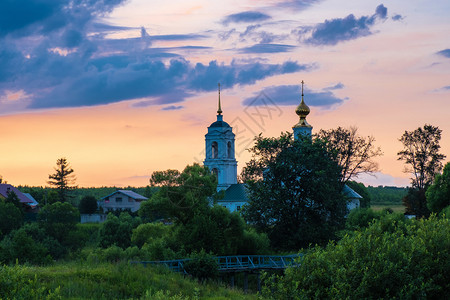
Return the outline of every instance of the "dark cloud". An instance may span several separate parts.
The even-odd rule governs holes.
[[[210,91],[215,89],[215,85],[220,81],[225,88],[233,87],[235,85],[246,85],[253,84],[257,81],[271,76],[302,71],[309,71],[314,67],[310,65],[300,65],[296,62],[289,61],[282,64],[266,64],[257,62],[244,64],[238,64],[233,62],[229,65],[219,64],[215,61],[211,61],[208,66],[200,63],[196,64],[195,68],[188,74],[189,81],[188,85],[189,89],[201,91]]]
[[[300,38],[304,38],[307,33],[312,35],[304,40],[306,41],[304,42],[315,45],[334,45],[340,42],[354,39],[372,34],[370,28],[374,25],[377,20],[385,20],[387,17],[387,8],[381,4],[376,8],[376,12],[371,16],[364,16],[357,18],[352,14],[351,14],[344,18],[338,18],[326,21],[310,28],[302,28],[296,32]]]
[[[239,13],[233,14],[226,16],[222,22],[223,24],[227,25],[230,23],[248,23],[261,22],[267,20],[271,18],[269,15],[256,11],[246,11]]]
[[[255,45],[239,49],[239,52],[244,53],[276,53],[287,52],[291,51],[296,47],[291,45],[275,44],[255,44]]]
[[[400,21],[404,19],[404,17],[402,15],[398,14],[395,15],[391,17],[393,18],[390,18],[394,21]]]
[[[169,105],[171,106],[164,107],[160,110],[177,110],[185,108],[183,107],[185,106],[181,106]]]
[[[445,49],[436,53],[440,55],[441,55],[445,57],[450,58],[450,49]]]
[[[304,10],[316,3],[322,2],[324,0],[287,0],[279,2],[276,5],[277,7],[281,7],[295,10],[300,11],[300,10]]]
[[[299,105],[301,98],[301,89],[300,85],[283,85],[279,86],[273,86],[265,88],[257,94],[263,93],[278,105]],[[318,91],[312,91],[308,89],[305,89],[304,94],[304,100],[308,106],[326,107],[328,108],[334,105],[338,105],[344,102],[346,98],[342,99],[335,96],[332,92],[328,90]],[[243,101],[243,105],[252,105],[252,103],[259,103],[254,101],[254,97],[250,97]]]
[[[35,33],[46,34],[50,33],[65,27],[69,24],[75,25],[75,28],[80,29],[90,22],[98,17],[110,12],[116,7],[127,0],[80,0],[76,1],[68,0],[25,0],[19,1],[5,0],[0,2],[0,36],[12,35],[23,36],[27,36]]]

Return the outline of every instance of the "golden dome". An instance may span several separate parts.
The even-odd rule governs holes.
[[[306,120],[306,116],[310,113],[310,109],[305,103],[303,97],[304,96],[303,91],[303,86],[304,82],[302,80],[302,87],[301,102],[297,107],[295,111],[296,113],[300,118],[299,122],[295,125],[294,124],[293,128],[306,127],[312,127]]]

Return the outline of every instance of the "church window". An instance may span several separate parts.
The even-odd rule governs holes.
[[[213,168],[212,170],[212,174],[215,175],[216,178],[218,178],[218,169],[217,168]]]
[[[228,158],[232,158],[232,148],[230,140],[227,144],[227,154]]]
[[[212,145],[212,158],[218,158],[218,146],[217,142],[213,142]]]
[[[237,208],[237,211],[240,211],[241,207],[242,206],[237,206],[236,210]]]

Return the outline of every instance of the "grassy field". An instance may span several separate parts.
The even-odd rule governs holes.
[[[24,266],[18,265],[11,267],[0,267],[0,279],[4,279],[0,284],[0,294],[7,293],[14,293],[5,297],[9,299],[27,298],[46,299],[45,295],[50,299],[183,299],[261,299],[255,294],[244,294],[242,290],[228,288],[224,285],[213,281],[200,283],[193,279],[172,272],[164,268],[146,267],[139,265],[131,265],[125,262],[116,264],[108,263],[90,264],[86,262],[57,263],[51,266],[39,267]]]
[[[380,211],[386,208],[390,208],[391,209],[396,213],[404,213],[405,211],[405,206],[402,204],[392,204],[386,205],[374,204],[376,205],[371,205],[371,208],[375,211]]]

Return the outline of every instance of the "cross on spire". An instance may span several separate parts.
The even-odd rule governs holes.
[[[219,116],[220,115],[222,114],[221,104],[220,97],[220,83],[218,83],[218,108],[217,112]]]

